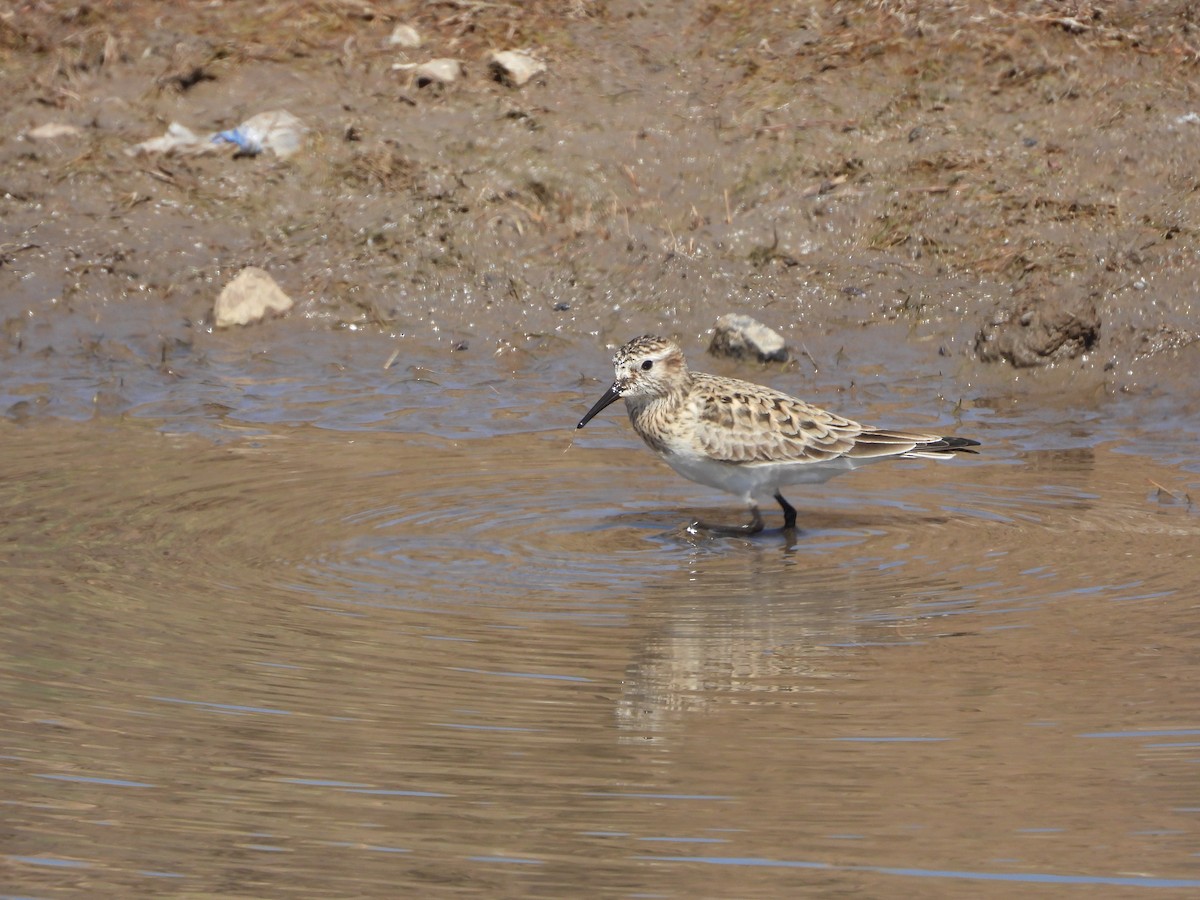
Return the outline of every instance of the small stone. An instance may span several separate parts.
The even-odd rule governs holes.
[[[511,87],[521,87],[535,76],[546,71],[545,63],[525,51],[515,50],[493,51],[488,55],[489,70],[495,79]]]
[[[83,130],[78,126],[60,123],[47,123],[27,131],[27,136],[34,139],[43,140],[50,140],[69,137],[76,137],[82,134]]]
[[[214,322],[217,327],[239,326],[259,322],[269,315],[286,313],[294,305],[294,301],[284,292],[269,274],[260,268],[251,266],[245,268],[223,288],[214,305]]]
[[[786,362],[789,358],[789,352],[783,337],[769,327],[749,316],[740,314],[727,314],[717,320],[709,350],[712,355],[739,358],[753,357],[762,362]]]
[[[418,65],[398,64],[393,65],[393,69],[407,70],[411,72],[412,81],[418,89],[433,85],[446,86],[456,81],[462,76],[463,68],[459,60],[451,58],[438,58]]]
[[[418,49],[422,44],[422,40],[418,31],[410,25],[404,24],[397,24],[393,30],[388,40],[389,45],[395,47],[399,47],[403,49]]]

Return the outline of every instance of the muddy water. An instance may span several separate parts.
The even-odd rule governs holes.
[[[930,424],[981,437],[989,451],[972,461],[883,465],[794,497],[805,530],[792,538],[772,530],[752,540],[694,538],[680,528],[696,512],[740,514],[723,496],[681,481],[638,445],[616,409],[577,435],[569,429],[600,383],[569,380],[583,368],[604,375],[602,347],[578,359],[416,365],[385,376],[378,364],[324,361],[306,382],[278,361],[240,361],[241,381],[214,354],[201,377],[170,390],[119,379],[120,416],[54,399],[60,414],[0,424],[0,539],[5,585],[0,651],[0,873],[6,893],[25,895],[482,896],[1053,896],[1073,884],[1120,896],[1185,894],[1200,888],[1200,658],[1195,654],[1199,518],[1182,495],[1200,496],[1200,474],[1179,452],[1195,437],[1183,424],[1142,434],[1119,407],[1037,413],[998,401],[955,408],[938,376],[890,388],[859,371],[853,407],[883,424]]]

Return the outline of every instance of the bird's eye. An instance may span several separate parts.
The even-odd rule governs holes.
[[[643,362],[641,366],[642,370],[650,370],[653,365],[653,361],[648,359]]]

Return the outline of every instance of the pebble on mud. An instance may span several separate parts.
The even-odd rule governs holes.
[[[251,266],[245,268],[223,288],[214,305],[214,324],[218,327],[240,326],[259,322],[269,315],[285,313],[293,307],[294,301],[285,293],[268,273],[257,267]]]
[[[463,66],[459,60],[451,58],[438,58],[419,64],[396,63],[392,65],[393,70],[409,71],[412,83],[420,89],[432,85],[446,86],[456,81],[463,75]]]
[[[546,64],[527,52],[518,50],[493,51],[488,54],[488,68],[494,79],[511,87],[521,87],[534,77],[546,71]]]
[[[36,127],[25,133],[27,137],[38,140],[50,140],[67,137],[75,137],[83,134],[83,129],[74,125],[59,123],[47,123]]]
[[[388,39],[389,46],[405,49],[417,49],[423,44],[420,34],[413,26],[405,24],[397,24]]]
[[[713,356],[726,356],[740,359],[752,356],[761,362],[786,362],[790,356],[784,338],[772,329],[748,315],[738,314],[727,314],[718,319],[714,327],[714,334],[708,350]]]

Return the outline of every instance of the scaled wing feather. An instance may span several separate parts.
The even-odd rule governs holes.
[[[818,462],[852,454],[863,429],[859,424],[828,412],[782,393],[746,383],[745,390],[739,389],[740,382],[709,380],[698,372],[694,386],[695,436],[700,449],[711,458],[733,463]],[[911,449],[911,444],[894,452]],[[773,427],[763,428],[769,422]]]

